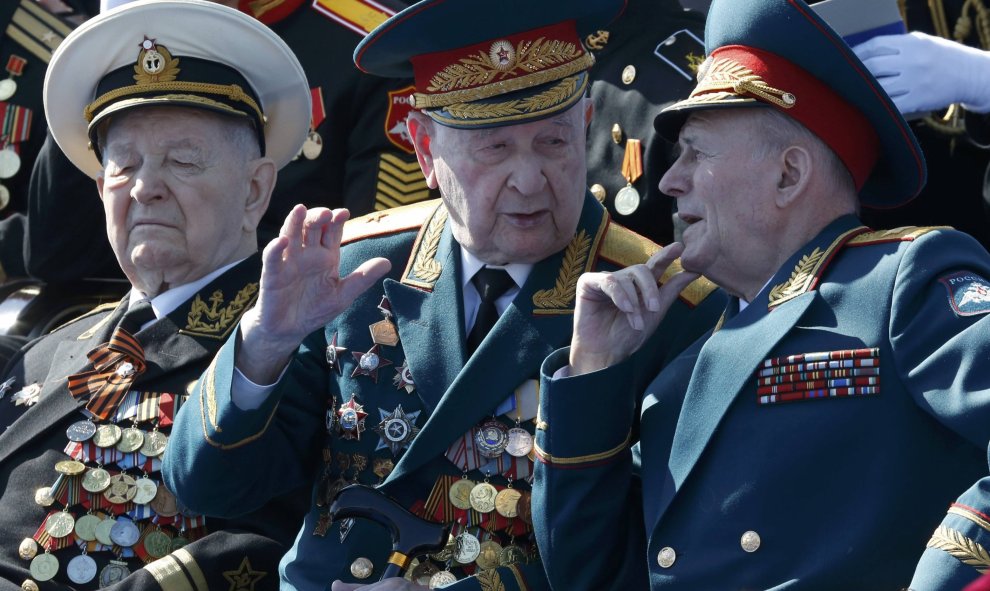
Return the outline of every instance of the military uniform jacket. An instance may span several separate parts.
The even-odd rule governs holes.
[[[536,494],[544,502],[534,506],[535,528],[552,585],[564,589],[760,589],[845,590],[959,589],[990,564],[986,552],[990,539],[986,452],[990,434],[990,374],[984,368],[990,353],[990,257],[972,238],[948,229],[913,229],[869,233],[850,215],[833,222],[788,261],[747,308],[732,316],[733,301],[719,328],[690,347],[642,389],[632,390],[637,358],[589,375],[551,379],[556,369],[567,363],[566,352],[557,352],[544,364],[541,414],[548,428],[538,433]],[[638,447],[627,444],[636,413],[632,406],[603,401],[605,391],[613,398],[643,395]],[[579,408],[598,405],[597,430],[584,428]]]
[[[69,459],[67,427],[86,418],[81,412],[87,401],[74,398],[67,388],[67,376],[92,368],[86,354],[107,340],[127,307],[126,299],[120,305],[104,307],[31,343],[8,365],[7,377],[13,380],[13,387],[0,402],[0,585],[0,589],[96,589],[110,560],[122,555],[130,574],[111,587],[118,589],[254,590],[277,589],[277,559],[287,548],[294,530],[279,527],[279,520],[300,515],[303,504],[290,505],[282,499],[247,517],[227,522],[195,515],[184,508],[178,517],[155,513],[134,503],[110,504],[103,493],[89,493],[72,483],[83,475],[60,478],[55,464]],[[132,391],[169,393],[173,409],[212,357],[243,311],[256,298],[260,257],[255,255],[226,272],[169,314],[135,334],[144,347],[147,369],[134,381]],[[53,553],[60,565],[52,580],[44,582],[30,570],[32,561],[18,555],[23,540],[41,537],[50,512],[59,512],[67,504],[76,521],[87,513],[85,502],[102,518],[107,514],[138,524],[142,538],[131,547],[110,547],[80,540],[74,531],[62,539]],[[129,455],[137,465],[125,470],[134,478],[146,475],[160,484],[160,477],[141,454],[104,455],[103,467],[115,475]],[[84,547],[96,562],[96,577],[89,583],[73,584],[67,576],[69,561],[80,556]],[[170,538],[166,555],[156,560],[142,544],[158,528]],[[35,385],[40,388],[36,404],[29,406],[12,402],[19,390]],[[136,426],[147,434],[156,423],[160,432],[167,433],[169,426],[159,419],[139,421]],[[47,506],[37,504],[36,490],[53,487]],[[88,454],[96,453],[90,440],[79,445]],[[180,549],[178,537],[190,542]],[[87,460],[87,471],[99,464]],[[132,426],[129,420],[118,425],[124,428]],[[157,411],[168,414],[164,404]],[[45,553],[28,542],[40,554]]]
[[[344,274],[372,256],[385,256],[394,263],[390,276],[358,298],[346,312],[305,340],[273,394],[258,410],[243,411],[229,401],[236,343],[228,341],[179,414],[164,472],[184,503],[208,513],[231,514],[258,505],[287,487],[307,482],[314,487],[313,502],[292,550],[280,565],[285,588],[328,589],[333,579],[370,582],[381,577],[391,545],[386,530],[360,519],[342,537],[338,525],[326,522],[326,484],[340,481],[379,485],[385,492],[421,516],[454,525],[454,533],[468,530],[484,540],[517,547],[516,559],[499,568],[454,567],[461,589],[547,589],[547,583],[529,540],[528,513],[510,518],[455,508],[448,499],[450,485],[463,475],[477,483],[488,480],[501,491],[509,483],[528,494],[531,462],[505,453],[490,461],[471,464],[470,441],[455,454],[463,437],[482,421],[495,419],[499,405],[529,384],[534,387],[539,365],[547,354],[570,340],[576,279],[581,272],[642,261],[659,247],[610,222],[603,208],[589,194],[574,237],[566,249],[535,264],[524,286],[471,358],[466,353],[459,245],[453,240],[445,209],[434,201],[369,216],[348,223],[340,270]],[[671,315],[672,333],[702,333],[705,318],[711,326],[718,302],[706,306],[711,284],[700,280],[686,292],[697,308],[681,301]],[[399,342],[378,347],[380,368],[375,379],[361,372],[362,355],[375,346],[368,327],[384,318],[378,306],[390,307]],[[383,426],[403,414],[417,431],[409,439],[389,445]],[[364,415],[359,440],[341,413],[353,402]],[[236,484],[219,479],[207,486],[200,475],[221,473],[243,476]],[[534,401],[531,415],[521,415],[523,428],[533,429]],[[339,365],[328,367],[327,351],[335,350]],[[399,378],[404,367],[410,372],[413,389]],[[503,418],[510,427],[517,410]]]

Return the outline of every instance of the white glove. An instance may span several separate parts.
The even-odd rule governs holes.
[[[918,32],[908,34],[877,36],[856,46],[852,49],[878,80],[902,114],[922,113],[943,109],[954,103],[962,103],[967,110],[978,113],[990,113],[990,53],[952,41]]]

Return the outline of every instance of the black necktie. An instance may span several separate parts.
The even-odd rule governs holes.
[[[155,320],[156,316],[149,300],[145,298],[136,301],[132,303],[122,317],[117,326],[125,330],[132,335],[136,334],[146,322]]]
[[[503,269],[484,267],[474,275],[471,281],[481,297],[481,301],[473,327],[467,339],[467,346],[469,355],[474,352],[494,325],[498,319],[498,312],[494,302],[516,284],[510,275]]]

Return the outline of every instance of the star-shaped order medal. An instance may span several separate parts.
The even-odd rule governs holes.
[[[410,370],[408,366],[408,360],[405,360],[402,365],[396,368],[396,374],[393,378],[393,385],[395,385],[396,389],[405,389],[407,393],[412,393],[416,387]]]
[[[335,332],[329,344],[326,349],[326,360],[330,369],[336,370],[338,375],[342,375],[341,361],[340,356],[348,350],[342,347],[337,346],[337,332]]]
[[[392,412],[379,408],[381,422],[373,429],[382,437],[376,449],[388,448],[394,456],[398,454],[400,450],[408,446],[420,429],[414,424],[421,411],[417,411],[406,414],[400,404]]]
[[[392,365],[393,362],[381,356],[380,351],[380,345],[376,344],[366,352],[352,352],[353,357],[357,361],[358,365],[351,374],[351,377],[356,377],[360,375],[368,375],[376,384],[378,377],[378,370],[385,366]]]
[[[368,414],[363,411],[363,406],[357,403],[353,394],[349,401],[341,405],[337,412],[338,420],[338,428],[342,437],[351,440],[359,440],[361,432],[365,431],[365,420]]]
[[[41,390],[41,386],[37,383],[33,383],[16,392],[12,397],[12,399],[16,406],[26,405],[27,406],[32,406],[38,401]]]

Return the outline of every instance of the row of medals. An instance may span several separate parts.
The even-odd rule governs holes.
[[[89,467],[76,459],[57,462],[55,468],[60,478],[81,478],[81,488],[92,494],[102,494],[111,504],[122,505],[128,502],[150,506],[159,516],[172,517],[180,512],[173,493],[146,476],[137,478],[122,472],[113,476],[101,466]],[[67,507],[61,512],[50,514],[43,529],[53,538],[63,538],[73,533],[78,539],[88,542],[96,541],[107,546],[132,547],[140,540],[141,530],[131,519],[115,519],[109,515],[103,519],[89,512],[77,520]],[[115,424],[96,424],[88,419],[71,424],[66,433],[70,441],[81,443],[91,440],[99,448],[114,448],[125,453],[138,452],[148,458],[160,457],[164,453],[168,437],[156,429],[149,432],[134,427],[122,428]],[[19,557],[30,562],[30,573],[38,581],[48,581],[56,575],[60,566],[57,557],[48,551],[38,554],[39,546],[33,538],[25,538],[19,546]],[[160,558],[185,545],[187,541],[180,536],[172,538],[159,529],[145,536],[143,547],[151,557]],[[84,553],[71,559],[66,566],[66,574],[73,583],[82,584],[92,581],[97,575],[97,565],[94,559]],[[114,560],[100,572],[100,586],[107,586],[128,576],[130,571],[125,562]],[[40,488],[35,495],[35,503],[46,508],[54,504],[54,486]]]
[[[518,518],[531,525],[530,493],[509,486],[500,491],[488,482],[488,478],[479,483],[464,476],[452,484],[448,496],[452,505],[461,510],[473,510],[483,514],[495,512],[508,519]],[[482,571],[518,563],[527,563],[531,557],[524,549],[511,543],[504,547],[494,540],[481,541],[478,537],[468,531],[463,531],[456,536],[451,537],[446,547],[440,553],[430,556],[435,560],[450,565],[452,561],[458,565],[476,564]],[[504,451],[517,458],[527,457],[533,449],[533,439],[531,434],[517,423],[515,427],[509,428],[494,416],[474,429],[474,443],[479,454],[490,459],[500,457]],[[456,576],[448,570],[438,570],[429,560],[419,563],[413,570],[412,579],[422,584],[428,584],[431,589],[443,587],[457,581]]]

